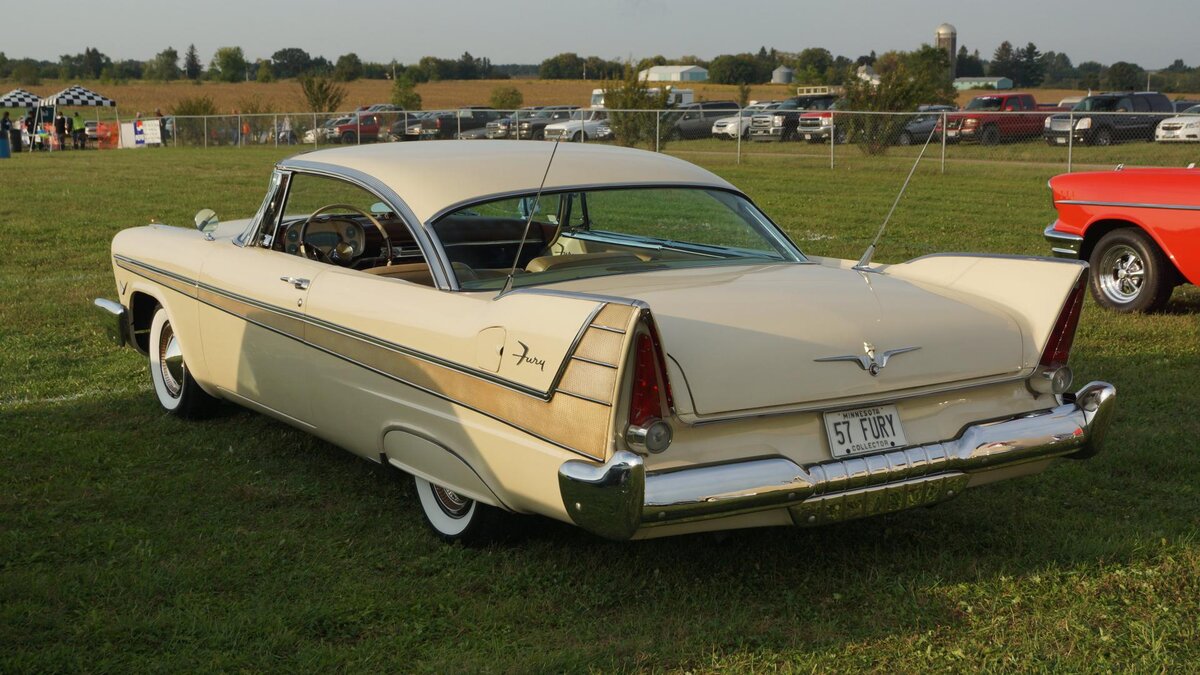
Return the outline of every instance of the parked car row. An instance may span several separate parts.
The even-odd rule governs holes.
[[[1170,102],[1165,95],[1154,92],[1105,92],[1048,104],[1037,102],[1031,94],[1018,92],[991,93],[978,96],[961,109],[945,105],[922,105],[908,118],[855,134],[855,118],[838,113],[843,104],[837,92],[822,88],[782,100],[755,102],[742,109],[734,100],[689,102],[660,115],[663,136],[674,139],[714,138],[759,141],[857,142],[886,135],[885,144],[907,145],[931,139],[948,143],[976,142],[987,145],[1042,138],[1048,145],[1107,145],[1125,141],[1200,142],[1200,104],[1190,101]],[[451,110],[407,112],[388,104],[376,104],[330,120],[305,132],[301,142],[366,143],[380,140],[399,141],[442,139],[603,140],[613,138],[608,111],[602,105],[584,109],[573,105],[530,106],[516,111],[501,111],[477,104]]]

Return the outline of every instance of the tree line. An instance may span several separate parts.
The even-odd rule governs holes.
[[[671,59],[660,55],[643,59],[633,64],[567,52],[547,58],[539,64],[497,64],[466,52],[455,60],[426,55],[413,64],[369,62],[350,52],[331,60],[297,47],[282,48],[268,58],[249,61],[241,47],[220,47],[205,64],[192,44],[182,54],[170,46],[148,60],[115,60],[90,46],[78,54],[60,56],[57,62],[26,58],[10,59],[0,51],[0,79],[10,79],[26,85],[39,84],[41,79],[121,81],[131,80],[268,81],[311,75],[345,82],[361,79],[402,79],[411,84],[443,80],[457,80],[522,78],[607,80],[623,78],[627,64],[640,70],[657,65],[696,65],[708,69],[710,83],[748,85],[770,82],[774,70],[782,65],[793,69],[796,83],[839,85],[852,81],[862,66],[876,66],[876,52],[850,58],[816,46],[793,52],[762,47],[755,53],[723,54],[709,60],[690,55]],[[956,77],[994,76],[1011,78],[1017,87],[1051,87],[1081,89],[1141,89],[1147,87],[1165,92],[1200,91],[1200,67],[1190,67],[1178,58],[1167,68],[1150,72],[1135,63],[1120,61],[1107,65],[1092,60],[1075,64],[1067,54],[1054,51],[1041,52],[1032,41],[1022,48],[1004,40],[988,59],[962,45],[956,55]]]

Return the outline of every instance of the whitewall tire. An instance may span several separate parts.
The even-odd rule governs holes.
[[[414,476],[415,486],[427,525],[441,538],[447,541],[468,544],[483,543],[495,538],[500,533],[501,527],[499,520],[502,514],[498,509],[481,503],[419,477]]]
[[[195,382],[188,371],[182,351],[181,343],[175,333],[167,311],[160,306],[156,310],[150,327],[149,352],[149,366],[154,391],[161,406],[169,413],[185,418],[202,417],[210,412],[218,401],[202,390]]]

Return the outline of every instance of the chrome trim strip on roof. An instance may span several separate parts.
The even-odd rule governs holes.
[[[1165,204],[1151,203],[1116,202],[1085,200],[1059,200],[1054,204],[1095,206],[1137,208],[1169,210],[1200,211],[1200,205]]]

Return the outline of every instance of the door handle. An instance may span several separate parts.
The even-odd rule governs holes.
[[[290,284],[300,290],[307,290],[310,282],[309,279],[299,278],[287,276],[281,276],[280,280]]]

